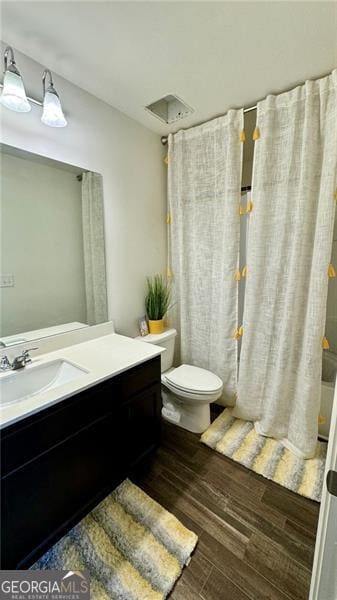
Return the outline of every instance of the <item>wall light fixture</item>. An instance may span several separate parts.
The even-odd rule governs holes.
[[[39,105],[43,108],[41,120],[44,124],[53,127],[65,127],[67,124],[62,108],[58,94],[54,87],[51,71],[49,69],[45,69],[42,76],[43,98],[42,102],[31,97],[27,97],[21,75],[16,65],[13,48],[7,45],[4,52],[4,80],[0,87],[2,87],[2,92],[0,98],[0,103],[8,109],[18,112],[29,112],[31,109],[31,104]],[[49,78],[49,84],[46,88],[46,79]],[[7,63],[10,56],[10,64]]]
[[[52,127],[65,127],[67,123],[63,113],[62,108],[58,94],[55,89],[53,84],[52,75],[49,69],[45,69],[42,77],[43,91],[43,113],[41,117],[41,121],[45,124]],[[46,78],[49,77],[49,85],[46,89]]]

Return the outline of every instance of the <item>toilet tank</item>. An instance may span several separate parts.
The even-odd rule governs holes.
[[[136,338],[143,342],[151,343],[165,348],[166,350],[161,356],[161,371],[162,373],[166,371],[173,366],[175,338],[178,332],[172,328],[167,330],[160,334],[150,334],[146,336]]]

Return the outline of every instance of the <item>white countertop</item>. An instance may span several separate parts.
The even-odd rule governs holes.
[[[0,428],[4,427],[65,399],[150,359],[161,354],[165,349],[157,346],[123,336],[116,333],[64,348],[35,357],[32,352],[32,363],[26,366],[25,370],[31,369],[35,365],[58,359],[66,360],[88,371],[75,380],[53,389],[47,390],[26,398],[1,407],[0,412]],[[6,375],[9,371],[0,374],[0,378]]]

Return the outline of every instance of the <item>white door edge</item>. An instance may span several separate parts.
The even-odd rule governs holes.
[[[333,496],[327,491],[326,480],[327,474],[330,469],[337,470],[337,387],[335,383],[335,388],[333,406],[332,410],[330,431],[323,485],[322,495],[316,539],[314,559],[313,565],[309,600],[323,600],[320,594],[320,589],[322,582],[322,568],[324,555],[324,551],[326,550],[328,523]],[[323,598],[326,600],[336,600],[336,598]],[[337,575],[334,573],[330,573],[331,578]]]

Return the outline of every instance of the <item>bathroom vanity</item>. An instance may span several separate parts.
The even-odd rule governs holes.
[[[1,494],[2,498],[1,533],[1,569],[26,569],[81,519],[142,462],[159,445],[161,400],[160,387],[160,349],[114,334],[51,353],[49,356],[37,357],[27,369],[34,369],[34,364],[62,358],[81,365],[87,371],[76,380],[4,408],[2,412],[1,450]]]

